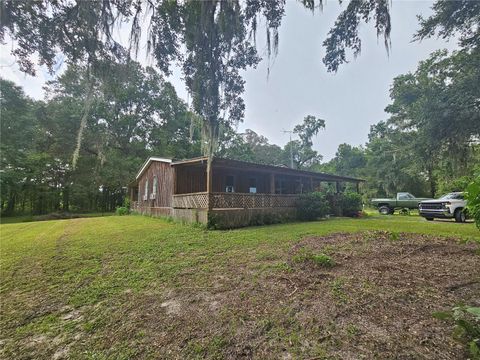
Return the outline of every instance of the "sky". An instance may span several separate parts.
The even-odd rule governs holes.
[[[339,144],[363,145],[367,140],[370,126],[388,117],[384,110],[389,103],[389,90],[394,77],[415,70],[419,61],[425,59],[435,50],[445,48],[451,50],[456,49],[456,42],[434,38],[412,43],[412,36],[418,28],[417,15],[429,16],[432,1],[412,1],[392,0],[391,5],[392,29],[391,34],[391,49],[388,55],[383,43],[383,38],[378,39],[373,24],[362,25],[360,31],[362,42],[362,52],[359,57],[340,67],[337,73],[328,73],[321,60],[325,52],[322,43],[338,15],[347,4],[340,5],[335,0],[327,1],[323,9],[312,14],[297,1],[287,0],[286,11],[280,30],[279,50],[267,78],[267,60],[262,61],[256,68],[245,71],[246,89],[244,96],[246,106],[245,119],[237,128],[241,133],[247,128],[267,137],[270,142],[283,146],[289,139],[289,134],[283,130],[292,130],[295,125],[300,123],[307,114],[325,119],[326,127],[314,140],[314,148],[328,160],[334,156]],[[0,46],[0,76],[13,81],[24,88],[26,94],[36,99],[43,99],[43,84],[52,77],[44,69],[39,69],[35,78],[25,75],[19,71],[10,53],[11,43]],[[179,71],[175,70],[169,80],[174,84],[180,97],[187,101],[188,97]],[[260,55],[264,53],[265,40],[260,29],[257,44]],[[138,60],[145,65],[152,64],[141,55]],[[63,70],[60,65],[57,75]]]

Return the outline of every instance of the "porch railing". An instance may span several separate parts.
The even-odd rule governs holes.
[[[208,208],[209,200],[211,203],[211,208],[267,208],[290,207],[295,207],[295,205],[298,195],[290,194],[262,194],[240,193],[211,193],[201,192],[203,193],[179,194],[173,196],[173,208]]]
[[[207,192],[200,192],[196,193],[183,194],[173,195],[173,208],[188,208],[192,209],[199,208],[208,208],[208,202],[209,198]]]

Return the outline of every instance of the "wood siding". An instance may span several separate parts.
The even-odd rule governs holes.
[[[175,194],[181,194],[201,192],[206,192],[206,164],[203,165],[191,166],[175,166],[175,170],[176,184]]]
[[[172,168],[170,163],[155,161],[154,160],[144,172],[138,180],[138,207],[150,207],[155,208],[172,207],[172,199],[174,187],[174,169]],[[154,199],[151,198],[153,193],[154,180],[155,176],[157,179],[156,193]],[[145,200],[144,198],[147,179],[148,179],[148,184],[147,199]]]

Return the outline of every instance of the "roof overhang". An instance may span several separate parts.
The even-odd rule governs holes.
[[[226,159],[224,158],[214,157],[212,164],[219,167],[229,167],[237,169],[241,168],[245,168],[260,171],[264,171],[273,172],[279,174],[297,176],[304,176],[317,178],[322,181],[341,182],[351,182],[355,183],[364,182],[364,179],[350,177],[311,171],[292,169],[287,167],[271,165],[258,164],[245,161]],[[172,162],[172,166],[183,165],[195,165],[204,164],[208,161],[208,157],[200,157],[179,161]]]
[[[134,179],[138,180],[150,165],[153,162],[157,162],[172,163],[172,159],[163,158],[157,157],[149,157],[145,162],[136,176],[136,178]]]

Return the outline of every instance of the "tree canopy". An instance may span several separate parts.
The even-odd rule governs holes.
[[[14,211],[40,214],[55,211],[110,211],[123,202],[126,186],[133,178],[138,166],[150,155],[160,155],[166,157],[193,157],[201,154],[198,132],[190,139],[191,113],[184,102],[177,96],[173,86],[152,68],[143,68],[137,63],[122,65],[108,63],[111,78],[94,78],[93,97],[94,106],[85,127],[84,140],[77,167],[73,168],[70,159],[75,147],[75,142],[84,103],[84,85],[86,81],[86,67],[70,66],[61,77],[47,84],[47,96],[45,101],[34,101],[26,96],[20,88],[9,81],[1,80],[1,139],[2,163],[1,190],[2,212],[8,214]]]
[[[35,75],[34,57],[38,56],[40,65],[46,65],[52,72],[58,55],[63,55],[70,64],[84,64],[96,77],[107,76],[102,65],[105,61],[126,62],[132,53],[137,54],[143,36],[147,41],[147,50],[154,58],[159,69],[167,75],[173,62],[181,66],[186,86],[192,98],[193,109],[202,120],[203,150],[210,157],[215,150],[222,129],[243,119],[245,105],[241,96],[244,90],[244,82],[239,71],[256,65],[260,60],[256,50],[255,41],[258,24],[263,23],[265,27],[268,58],[278,52],[279,35],[278,30],[285,12],[285,1],[250,0],[245,2],[212,0],[179,2],[170,0],[143,1],[129,0],[78,1],[56,0],[18,2],[14,0],[3,0],[2,5],[0,41],[4,42],[8,35],[14,42],[13,52],[22,70],[30,74]],[[325,42],[327,52],[324,61],[330,71],[336,71],[340,65],[346,61],[346,49],[353,49],[355,56],[360,53],[361,45],[358,30],[361,23],[374,20],[378,35],[384,36],[387,48],[390,31],[390,21],[388,0],[363,0],[350,3],[339,17]],[[91,106],[91,83],[86,83],[86,98],[72,163],[76,164],[86,122]],[[130,40],[128,46],[115,40],[114,31],[116,27],[128,23],[130,27]],[[322,0],[301,0],[301,4],[312,11],[322,6]],[[147,17],[149,22],[147,34],[140,25],[142,17]]]

